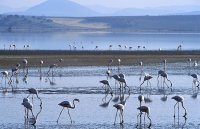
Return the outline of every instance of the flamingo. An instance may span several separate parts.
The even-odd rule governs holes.
[[[187,113],[186,107],[185,109],[183,102],[184,100],[185,99],[181,96],[175,96],[171,98],[173,99],[177,102],[174,106],[174,118],[175,116],[175,108],[178,103],[178,113],[179,111],[179,101],[181,103],[183,108],[185,111],[185,113],[183,117],[186,117]]]
[[[139,62],[140,70],[140,76],[139,80],[141,81],[143,70],[143,62]]]
[[[119,49],[121,49],[121,45],[118,45]]]
[[[56,64],[50,64],[49,69],[48,73],[47,71],[48,76],[51,69],[52,69],[52,77],[53,75],[53,68],[59,66]]]
[[[19,68],[20,67],[14,67],[16,68],[12,68],[12,75],[10,77],[9,83],[10,85],[12,81],[12,77],[14,76],[15,73],[16,77],[16,82],[18,82],[17,77],[18,72]]]
[[[172,83],[168,78],[168,74],[167,73],[163,71],[161,74],[162,77],[164,78],[163,85],[166,84],[168,88],[169,88],[169,87],[165,81],[166,78],[168,82],[169,81],[171,85],[172,88]]]
[[[31,48],[30,47],[30,45],[27,45],[27,49]]]
[[[119,78],[121,78],[117,75],[115,75],[111,76],[115,79],[115,93],[116,91],[116,87],[118,81],[119,83]]]
[[[191,65],[191,60],[192,62],[191,58],[188,58],[188,62],[189,66],[188,65],[189,71],[188,75],[190,75]]]
[[[73,102],[73,106],[72,103],[68,101],[64,101],[58,104],[59,105],[63,107],[63,108],[61,111],[57,120],[57,124],[60,117],[60,115],[61,115],[63,110],[64,110],[65,106],[68,110],[68,114],[71,122],[72,124],[72,120],[70,115],[69,108],[74,109],[75,109],[75,104],[74,103],[75,101],[80,102],[80,100],[78,99],[74,99]]]
[[[120,124],[123,124],[124,120],[123,119],[123,115],[124,105],[122,104],[116,104],[112,106],[115,107],[117,110],[115,117],[114,126],[115,124],[118,111],[119,109],[120,111]]]
[[[15,51],[16,48],[16,45],[13,45]]]
[[[28,94],[27,99],[32,93],[32,103],[33,101],[33,96],[35,93],[36,97],[40,100],[40,107],[42,105],[42,101],[38,94],[38,90],[37,90],[34,88],[30,88],[28,89],[29,95]]]
[[[41,71],[43,63],[44,63],[43,60],[40,60],[40,73],[41,75]]]
[[[151,127],[152,123],[151,119],[149,115],[150,111],[150,107],[145,106],[141,106],[136,109],[140,110],[140,112],[137,116],[137,120],[138,120],[138,116],[141,115],[142,111],[143,112],[145,113],[144,117],[144,121],[145,123],[145,118],[146,114],[148,118],[150,122],[150,123],[148,127],[149,129]]]
[[[197,68],[198,66],[198,64],[196,60],[194,62],[194,68]]]
[[[141,89],[142,84],[143,85],[146,80],[147,82],[147,87],[149,82],[151,88],[151,84],[149,80],[153,78],[151,75],[147,74],[146,74],[143,81],[140,86],[140,91]]]
[[[197,88],[198,87],[199,88],[200,83],[199,85],[198,75],[196,74],[191,74],[191,75],[193,78],[193,82],[196,87],[196,83],[198,82]]]
[[[6,83],[6,79],[10,80],[8,78],[8,71],[2,71],[4,72],[0,72],[3,74],[2,81],[5,76],[5,85]]]
[[[17,62],[16,67],[19,68],[20,66],[19,62],[18,64]]]
[[[99,82],[103,84],[102,88],[103,87],[104,89],[104,85],[105,86],[109,86],[107,87],[111,90],[110,94],[111,92],[111,96],[113,92],[111,87],[110,86],[109,82],[107,81],[109,80],[103,80]],[[105,91],[106,91],[106,87],[105,87]]]
[[[27,68],[27,72],[28,74],[28,70],[27,66],[28,62],[27,59],[23,59],[22,62],[24,65],[23,71],[24,73],[24,69]]]
[[[33,104],[29,102],[29,99],[28,98],[24,98],[22,104],[25,108],[25,115],[26,113],[26,109],[27,111],[27,120],[28,118],[28,113],[30,109],[32,113],[32,115],[35,119],[35,117],[33,113]]]
[[[127,85],[126,80],[125,78],[121,77],[119,79],[120,85],[120,89],[124,90],[122,89],[128,87],[129,91],[128,91],[130,94],[130,87]],[[125,84],[124,88],[123,85],[123,84]]]
[[[70,51],[72,46],[70,43],[69,45]]]
[[[112,50],[113,45],[109,45],[109,50]]]

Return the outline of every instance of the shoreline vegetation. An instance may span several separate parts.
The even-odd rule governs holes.
[[[0,15],[0,32],[65,32],[63,31],[70,32],[138,32],[169,33],[200,33],[200,15],[187,15],[165,16],[117,16],[95,17],[54,17],[34,16],[12,15]]]
[[[21,63],[23,59],[27,59],[28,61],[28,67],[39,67],[39,63],[41,59],[44,61],[44,67],[48,67],[50,64],[57,63],[60,58],[62,58],[63,59],[62,66],[106,66],[108,65],[108,61],[109,59],[113,59],[114,61],[113,65],[117,65],[117,61],[116,60],[120,58],[122,60],[121,65],[138,65],[138,62],[143,61],[144,64],[155,63],[161,63],[163,59],[167,59],[168,64],[169,63],[180,62],[187,62],[188,58],[192,58],[192,60],[196,60],[198,61],[200,57],[200,50],[179,50],[181,51],[173,50],[164,50],[160,51],[156,50],[147,50],[143,51],[139,50],[132,51],[112,50],[98,50],[94,51],[85,50],[81,51],[75,50],[77,51],[71,50],[0,50],[0,64],[1,64],[0,68],[6,68],[10,69],[14,67],[16,63]]]

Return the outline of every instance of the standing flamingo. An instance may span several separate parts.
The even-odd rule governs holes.
[[[49,67],[49,69],[47,73],[49,75],[50,70],[52,70],[52,75],[53,77],[54,70],[53,69],[59,65],[56,64],[51,64]]]
[[[120,71],[120,67],[121,59],[118,59],[118,75]]]
[[[38,94],[38,90],[37,90],[34,88],[30,88],[28,89],[29,95],[28,94],[27,99],[32,93],[32,103],[33,101],[33,97],[34,93],[36,96],[40,101],[40,105],[41,107],[42,103],[41,99]]]
[[[32,114],[32,115],[35,119],[35,117],[33,113],[33,104],[29,102],[29,99],[28,98],[24,98],[22,104],[22,106],[23,104],[26,109],[25,108],[25,113],[26,115],[26,111],[27,109],[27,120],[28,118],[28,113],[30,109]]]
[[[194,62],[194,68],[197,68],[198,66],[198,64],[196,60]]]
[[[139,62],[140,70],[140,76],[139,80],[141,81],[142,76],[143,72],[143,62]]]
[[[123,92],[123,88],[124,88],[128,87],[129,91],[128,91],[130,94],[130,87],[127,85],[126,80],[125,78],[121,77],[119,79],[120,84],[120,88]],[[125,86],[122,85],[125,84]]]
[[[151,127],[152,123],[151,119],[149,115],[150,111],[150,108],[146,106],[141,106],[136,109],[140,110],[140,112],[137,117],[138,120],[138,116],[141,115],[142,111],[143,112],[145,113],[144,118],[144,125],[145,123],[145,118],[146,114],[147,116],[150,121],[150,123],[148,127],[149,129]]]
[[[106,87],[105,86],[109,86],[107,87],[111,90],[110,94],[111,92],[111,96],[113,92],[111,87],[110,86],[109,82],[107,81],[109,80],[103,80],[99,82],[103,84],[102,88],[103,87],[104,88],[105,87],[105,93],[106,91]]]
[[[22,62],[24,64],[23,71],[23,73],[26,68],[27,68],[27,72],[28,74],[28,69],[27,65],[28,63],[27,59],[23,59]]]
[[[150,84],[150,88],[151,88],[151,84],[149,80],[153,78],[151,75],[147,74],[146,74],[143,81],[140,86],[140,91],[141,89],[142,84],[143,85],[146,80],[147,82],[147,87],[149,83]]]
[[[193,78],[193,83],[191,84],[193,84],[197,87],[200,88],[199,87],[200,83],[199,85],[198,75],[196,74],[191,74],[191,75]],[[196,83],[198,83],[198,85],[196,86]]]
[[[112,106],[115,107],[117,110],[115,117],[114,126],[115,124],[118,111],[119,109],[120,111],[120,124],[123,124],[124,120],[123,119],[123,115],[124,105],[122,104],[116,104]]]
[[[185,113],[183,117],[186,117],[187,113],[187,112],[186,108],[185,108],[183,103],[184,99],[182,96],[175,96],[171,98],[173,99],[178,102],[174,105],[174,118],[175,116],[175,108],[178,103],[178,113],[179,111],[179,101],[181,103],[183,108],[185,111]]]
[[[192,62],[191,58],[188,58],[188,62],[189,66],[188,65],[189,71],[188,75],[190,75],[191,67],[191,60]]]
[[[68,110],[68,114],[71,122],[72,124],[72,120],[70,115],[69,108],[74,109],[75,109],[75,105],[74,102],[76,101],[80,102],[80,100],[78,99],[74,99],[73,102],[73,106],[72,103],[68,101],[64,101],[58,104],[59,105],[63,107],[63,108],[61,111],[57,120],[57,124],[60,117],[60,115],[61,115],[63,110],[64,110],[65,106]]]
[[[165,81],[166,78],[168,82],[169,81],[171,85],[172,88],[172,83],[168,78],[168,74],[166,72],[162,72],[161,75],[164,79],[163,83],[163,87],[165,83],[166,84],[168,88],[169,88],[169,87]]]
[[[2,81],[5,76],[5,85],[6,83],[6,79],[10,80],[8,78],[8,71],[4,71],[0,73],[4,74],[3,75],[2,77]]]
[[[41,71],[43,63],[44,63],[43,60],[40,60],[40,74],[43,72]]]

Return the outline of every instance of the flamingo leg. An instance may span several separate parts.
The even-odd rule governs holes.
[[[68,114],[71,122],[72,124],[72,121],[69,110],[67,107],[68,111]]]
[[[121,115],[122,119],[121,123],[122,125],[124,121],[123,118],[123,108],[121,111]]]
[[[178,101],[174,106],[174,118],[175,116],[175,108],[178,103]]]
[[[150,119],[149,114],[147,114],[148,119],[150,120],[150,124],[149,124],[148,128],[150,128],[152,124],[151,117]]]
[[[145,81],[144,80],[140,86],[140,90],[141,92],[141,87]]]
[[[118,109],[117,110],[115,117],[114,126],[115,124],[117,115]]]
[[[144,115],[144,128],[145,126],[145,120],[146,112]]]
[[[183,102],[181,102],[183,109],[184,107],[185,113],[183,117],[186,117],[187,113],[187,111],[183,104]]]
[[[58,121],[60,117],[60,116],[62,113],[64,109],[64,106],[63,109],[62,109],[56,122],[58,123]]]

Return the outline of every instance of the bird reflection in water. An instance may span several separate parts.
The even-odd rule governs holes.
[[[105,108],[109,106],[109,104],[113,97],[112,94],[109,98],[108,96],[109,94],[109,90],[106,94],[105,92],[105,95],[102,99],[102,104],[98,105]],[[108,99],[108,100],[107,101],[107,99]]]
[[[51,86],[57,85],[56,84],[54,76],[53,78],[52,76],[50,80],[50,77],[47,77],[45,80],[45,82],[48,82],[48,80]]]

